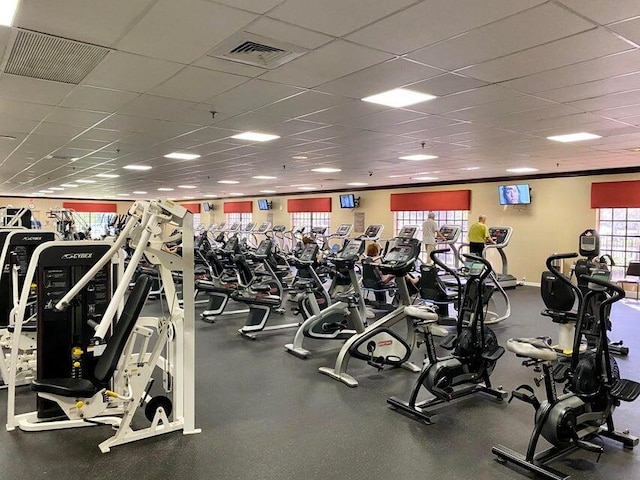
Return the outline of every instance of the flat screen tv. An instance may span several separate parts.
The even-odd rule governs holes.
[[[209,203],[205,202],[204,204],[203,202],[203,209],[205,212],[209,212],[211,209],[211,205]]]
[[[341,194],[340,197],[340,207],[344,209],[351,209],[356,207],[356,202],[354,194]]]
[[[258,207],[260,211],[265,211],[270,209],[270,202],[266,199],[260,199],[262,200],[258,200]]]
[[[498,187],[500,205],[518,205],[529,204],[531,203],[530,188],[529,184],[511,184],[509,185],[502,185]]]

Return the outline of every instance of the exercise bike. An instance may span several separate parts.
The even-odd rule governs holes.
[[[517,355],[529,359],[522,362],[526,366],[541,367],[547,399],[541,402],[536,398],[533,388],[523,384],[513,392],[510,400],[516,398],[532,405],[535,410],[535,424],[525,456],[501,445],[493,447],[492,451],[501,463],[511,463],[548,480],[566,480],[569,476],[548,466],[552,462],[578,449],[601,455],[604,450],[603,445],[595,443],[594,439],[600,436],[618,441],[626,448],[631,449],[638,444],[638,439],[627,432],[615,431],[613,413],[621,401],[632,402],[640,395],[640,383],[621,378],[616,361],[610,354],[607,338],[608,313],[612,304],[624,298],[626,292],[618,286],[594,275],[581,277],[587,282],[589,292],[585,294],[554,266],[555,261],[577,257],[576,253],[552,255],[546,262],[549,272],[544,272],[542,285],[543,299],[550,311],[543,312],[550,316],[558,318],[565,332],[559,346],[554,347],[549,337],[509,339],[506,347]],[[597,322],[585,322],[585,313],[591,297],[605,291],[609,295],[599,306]],[[536,454],[537,446],[541,436],[551,444],[551,448]],[[565,383],[563,394],[559,395],[556,390],[556,382]],[[576,296],[578,300],[577,314],[570,313]],[[564,362],[571,362],[567,369],[556,368]],[[595,339],[594,343],[583,343],[583,337]],[[566,333],[574,329],[572,344]],[[559,379],[558,370],[564,371]]]
[[[449,356],[438,358],[433,337],[447,335],[447,331],[437,324],[437,320],[420,320],[418,324],[426,346],[428,360],[412,390],[408,401],[401,400],[396,397],[390,397],[387,401],[390,408],[430,424],[437,408],[449,402],[478,393],[487,394],[502,402],[509,395],[500,387],[496,389],[492,387],[490,377],[498,360],[506,350],[498,345],[497,338],[491,329],[485,326],[484,320],[489,298],[493,293],[494,287],[486,282],[492,270],[491,264],[485,258],[464,254],[467,276],[458,307],[458,319],[456,325],[456,333],[446,337],[441,345],[443,348],[454,351]],[[430,257],[435,264],[460,281],[459,274],[442,262],[437,255],[448,252],[447,248],[431,252]],[[423,310],[419,307],[412,306],[405,309],[408,315],[421,319]],[[418,402],[418,396],[423,387],[434,396],[430,399]]]

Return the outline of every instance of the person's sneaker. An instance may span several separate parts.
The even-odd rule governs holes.
[[[375,312],[374,314],[373,310],[367,308],[366,311],[366,318],[369,319],[375,318]]]

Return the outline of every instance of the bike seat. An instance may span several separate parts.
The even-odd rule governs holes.
[[[404,309],[404,313],[408,316],[412,317],[417,318],[424,321],[423,323],[437,322],[438,318],[438,315],[430,309],[426,307],[418,306],[406,306]]]
[[[551,346],[551,339],[548,337],[535,337],[533,338],[512,338],[508,340],[506,346],[508,350],[514,353],[518,356],[527,357],[540,360],[552,361],[557,359],[558,354]]]

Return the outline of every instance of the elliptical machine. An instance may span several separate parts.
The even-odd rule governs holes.
[[[575,332],[572,339],[565,334],[561,336],[561,343],[554,347],[550,338],[546,337],[509,339],[506,347],[518,356],[528,358],[522,365],[541,367],[547,399],[541,402],[536,398],[532,387],[525,385],[518,387],[512,394],[512,398],[516,398],[532,405],[535,410],[535,424],[525,456],[501,445],[493,447],[492,451],[501,463],[509,462],[549,480],[564,480],[569,477],[547,465],[579,448],[600,455],[604,450],[603,446],[593,442],[594,437],[603,436],[617,441],[630,449],[638,444],[638,438],[615,430],[612,414],[621,401],[632,402],[640,395],[640,384],[634,381],[621,379],[616,361],[610,354],[607,338],[607,316],[612,304],[624,298],[625,293],[622,288],[596,275],[582,277],[589,291],[585,294],[555,267],[554,262],[577,257],[576,253],[552,255],[546,261],[548,272],[543,272],[542,285],[543,299],[548,308],[545,314],[561,319],[565,317],[570,320],[561,322],[567,331],[572,330],[571,319],[575,317]],[[608,296],[599,306],[600,321],[593,322],[586,321],[586,306],[593,296],[605,291]],[[570,361],[570,367],[560,380],[554,372],[554,365],[561,360]],[[553,447],[535,455],[540,436],[550,443]],[[559,395],[556,391],[556,381],[565,382],[564,394]],[[570,312],[576,296],[578,300],[578,309],[576,317]],[[596,340],[593,344],[585,345],[582,340],[589,336]]]
[[[445,349],[452,350],[452,354],[438,359],[433,335],[442,336],[448,332],[437,324],[438,319],[432,320],[422,320],[418,322],[426,344],[428,360],[412,390],[408,401],[401,400],[396,397],[390,397],[387,402],[391,408],[431,424],[432,417],[436,414],[435,409],[448,402],[479,393],[484,393],[492,396],[499,401],[505,400],[509,394],[500,387],[496,389],[492,387],[490,377],[498,360],[506,350],[499,345],[496,337],[492,330],[485,326],[484,318],[489,298],[495,289],[492,285],[488,285],[486,281],[492,271],[491,265],[486,259],[472,255],[464,254],[465,262],[468,272],[465,285],[462,291],[455,334],[447,336],[441,345]],[[449,249],[441,249],[431,252],[430,256],[434,263],[456,278],[460,282],[459,274],[442,262],[436,255],[447,253]],[[422,319],[423,309],[416,306],[405,307],[406,314]],[[432,394],[433,398],[420,402],[416,401],[422,387]]]
[[[385,366],[402,367],[415,373],[420,371],[419,367],[408,361],[411,354],[416,345],[416,335],[414,323],[414,317],[409,316],[404,308],[411,305],[411,301],[405,277],[414,267],[415,263],[421,252],[421,244],[417,239],[397,237],[393,239],[394,245],[383,257],[382,263],[377,266],[383,274],[391,274],[395,276],[400,300],[398,307],[366,328],[363,332],[352,336],[344,344],[338,355],[334,368],[322,367],[318,371],[351,387],[358,387],[358,381],[346,372],[351,357],[365,361],[378,370],[382,370]],[[406,320],[407,333],[404,337],[390,328],[403,320]],[[429,318],[437,319],[437,314],[428,312]]]

